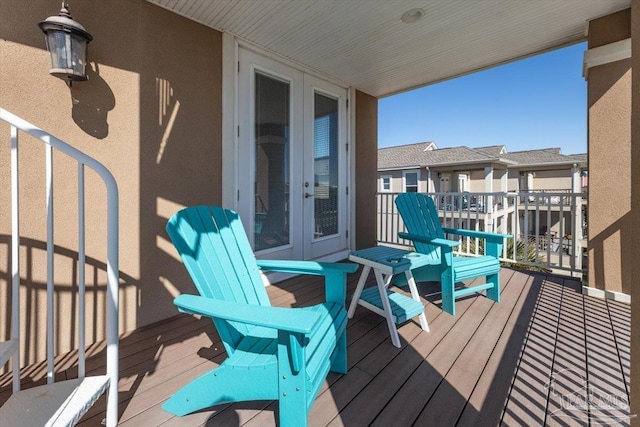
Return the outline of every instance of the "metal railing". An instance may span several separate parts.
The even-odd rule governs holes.
[[[10,124],[11,154],[11,267],[11,298],[11,342],[20,343],[20,288],[21,272],[20,249],[21,242],[20,227],[21,214],[20,210],[19,131],[29,135],[44,143],[45,155],[45,200],[47,237],[46,248],[47,275],[46,332],[47,384],[52,384],[56,381],[54,368],[56,333],[54,329],[54,249],[54,152],[63,154],[74,160],[77,164],[78,218],[77,301],[78,337],[78,379],[85,379],[86,351],[85,339],[86,329],[86,280],[85,267],[86,257],[85,242],[86,238],[85,221],[85,166],[91,169],[98,174],[106,186],[107,262],[106,319],[107,361],[106,374],[108,378],[106,424],[111,427],[117,425],[118,409],[118,278],[119,273],[118,260],[119,247],[118,216],[118,191],[116,181],[107,168],[97,161],[57,138],[7,111],[0,108],[0,120]],[[12,358],[13,390],[16,394],[20,388],[20,344],[12,346],[11,354],[4,359]]]
[[[514,237],[505,240],[501,261],[508,263],[581,275],[584,240],[586,233],[586,221],[583,201],[585,194],[562,191],[535,192],[451,193],[427,193],[435,202],[443,227],[459,228],[510,234]],[[406,231],[404,225],[395,205],[395,199],[399,193],[377,193],[377,243],[411,247],[411,242],[398,238],[398,232]],[[460,255],[474,256],[484,254],[483,242],[466,237],[457,239],[461,242],[457,252]]]

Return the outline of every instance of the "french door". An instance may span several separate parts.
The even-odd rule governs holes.
[[[249,50],[241,48],[239,52],[238,118],[239,130],[238,164],[239,176],[238,208],[255,251],[260,256],[285,259],[316,259],[348,248],[347,229],[348,210],[347,196],[347,121],[346,106],[347,90]]]

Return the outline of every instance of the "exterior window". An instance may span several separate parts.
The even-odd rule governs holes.
[[[380,191],[383,192],[390,192],[391,190],[391,176],[387,175],[385,176],[381,176]]]
[[[418,172],[414,171],[410,172],[404,172],[404,192],[419,192],[418,186],[419,178]]]

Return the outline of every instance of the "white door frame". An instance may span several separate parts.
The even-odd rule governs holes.
[[[304,255],[306,259],[315,259],[320,257],[316,254],[332,253],[349,247],[346,234],[349,218],[343,214],[348,211],[348,196],[346,192],[348,185],[348,150],[346,146],[348,131],[347,125],[348,119],[346,108],[346,103],[348,91],[344,88],[313,76],[305,74],[304,78],[305,106],[305,146],[304,167],[305,181],[313,183],[314,179],[313,173],[315,169],[313,154],[314,146],[314,127],[309,125],[314,122],[314,108],[315,94],[319,94],[336,100],[338,108],[338,143],[336,148],[339,162],[338,169],[338,179],[339,185],[337,197],[338,205],[338,229],[336,234],[315,238],[314,210],[315,206],[313,197],[304,200],[305,233],[304,246]],[[315,193],[314,188],[304,192]]]
[[[239,84],[238,71],[240,47],[246,48],[290,66],[310,75],[321,78],[333,84],[343,87],[347,87],[347,102],[351,104],[347,110],[347,142],[349,149],[346,159],[348,164],[347,179],[349,194],[347,198],[345,217],[347,221],[347,249],[318,259],[328,261],[338,261],[346,258],[350,250],[355,247],[355,231],[356,223],[353,213],[355,209],[355,162],[355,127],[351,124],[355,123],[355,89],[341,82],[319,75],[312,70],[304,68],[272,53],[267,52],[252,44],[228,33],[223,33],[222,38],[222,186],[222,206],[238,211],[239,205],[239,179],[240,171],[238,167],[239,161],[239,140],[238,135],[239,123],[238,98]],[[273,282],[282,279],[278,277],[269,281]]]
[[[238,191],[237,210],[243,217],[243,224],[251,243],[254,248],[254,227],[255,215],[254,180],[253,173],[256,169],[255,148],[254,104],[255,78],[257,72],[274,80],[285,82],[289,85],[290,98],[289,103],[290,113],[288,154],[289,164],[289,199],[287,203],[289,216],[289,243],[260,251],[260,257],[272,259],[303,259],[303,219],[301,213],[303,209],[303,148],[301,144],[304,140],[303,126],[304,120],[303,109],[304,74],[298,70],[247,49],[243,49],[238,52],[241,63],[240,77],[249,81],[248,85],[240,86],[238,91],[239,125],[238,163],[236,167],[239,171],[237,185]],[[248,99],[249,103],[245,105],[241,99]],[[251,141],[247,144],[242,144],[242,141]]]

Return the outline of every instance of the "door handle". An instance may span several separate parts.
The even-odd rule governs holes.
[[[310,197],[314,197],[314,194],[306,193],[305,191],[304,198],[306,199]]]

